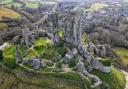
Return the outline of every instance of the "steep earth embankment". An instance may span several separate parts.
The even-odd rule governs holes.
[[[0,89],[81,89],[81,84],[78,82],[76,82],[58,79],[41,76],[32,75],[30,72],[30,74],[26,74],[23,72],[19,72],[21,71],[16,70],[12,72],[5,71],[5,69],[2,69],[1,65],[0,67],[0,77],[1,75],[0,82]]]

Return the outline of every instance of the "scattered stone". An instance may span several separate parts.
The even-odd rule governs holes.
[[[99,45],[99,56],[102,57],[106,57],[106,49],[104,45]]]
[[[33,66],[34,69],[36,70],[40,69],[41,65],[41,63],[39,59],[33,59],[30,61],[30,65]]]
[[[20,44],[21,39],[19,35],[17,36],[15,36],[12,40],[13,43],[16,44]]]
[[[0,45],[0,50],[4,50],[4,49],[9,47],[9,44],[8,43],[4,43],[1,47]]]
[[[78,53],[77,49],[75,48],[74,48],[68,53],[67,53],[63,59],[64,63],[68,64]]]
[[[23,42],[24,42],[26,47],[28,47],[33,44],[35,43],[35,37],[33,33],[33,32],[30,31],[29,28],[25,28],[23,29],[22,30]]]
[[[63,62],[67,64],[71,61],[72,57],[72,56],[67,53],[63,59]]]
[[[91,64],[93,67],[94,68],[98,70],[102,71],[103,67],[103,64],[101,63],[96,59],[94,59],[91,63]]]
[[[72,51],[72,55],[75,56],[79,53],[78,52],[76,48],[73,48]]]
[[[104,66],[102,70],[104,73],[108,73],[111,72],[111,66]]]
[[[82,73],[82,74],[87,72],[87,71],[83,62],[79,62],[77,65],[77,67],[78,71]]]
[[[41,64],[42,69],[43,68],[47,66],[47,65],[42,59]]]
[[[57,33],[56,32],[53,36],[53,43],[58,43],[59,41],[59,37]]]
[[[19,45],[16,46],[15,55],[16,63],[21,63],[23,61],[22,54],[21,54]]]

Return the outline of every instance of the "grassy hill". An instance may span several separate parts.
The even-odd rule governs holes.
[[[15,70],[15,72],[11,73],[4,70],[0,67],[0,76],[2,76],[2,78],[0,80],[1,81],[3,82],[0,82],[0,89],[81,89],[81,83],[72,81],[70,81],[67,79],[60,79],[63,77],[67,78],[66,77],[66,76],[71,78],[75,78],[76,79],[77,77],[77,76],[74,72],[73,74],[71,73],[67,73],[67,75],[65,74],[59,74],[58,73],[57,78],[51,77],[52,75],[48,77],[42,76],[44,75],[39,76],[26,74],[19,71]],[[76,77],[72,77],[72,76],[76,76]],[[70,76],[67,76],[68,75]]]
[[[95,89],[124,89],[125,85],[125,77],[123,73],[115,68],[116,67],[112,67],[112,71],[109,73],[104,73],[100,71],[96,70],[93,70],[92,73],[93,74],[97,75],[103,82],[102,86],[101,86]],[[78,85],[73,82],[73,83],[66,81],[65,82],[61,80],[60,80],[61,82],[57,81],[59,80],[50,79],[49,81],[49,79],[43,80],[46,78],[42,77],[35,77],[37,76],[29,77],[28,79],[28,76],[22,75],[20,75],[20,79],[21,77],[23,81],[28,81],[29,84],[32,80],[33,82],[33,83],[39,86],[43,86],[43,84],[49,86],[60,87],[58,88],[48,88],[51,89],[81,89],[80,85]],[[55,77],[61,79],[68,79],[80,81],[80,76],[76,73],[66,72],[68,73],[54,72],[46,72],[45,74],[43,70],[43,75],[51,77]],[[3,61],[3,63],[9,67],[15,67],[15,63],[14,60],[15,62],[14,55],[15,47],[14,45],[10,45],[5,51],[4,49],[4,56],[7,55]],[[39,45],[44,45],[44,47],[48,45],[49,43],[50,45],[50,41],[46,39],[42,39],[41,41],[41,38],[36,41],[36,44],[34,48],[35,48],[35,52],[38,54],[41,53],[41,50],[38,49],[41,49],[41,47],[43,52],[47,53],[47,49],[49,54],[51,50],[54,50],[54,52],[57,52],[53,49],[49,50],[49,49],[42,48],[43,47]],[[33,87],[35,88],[30,88],[32,89],[43,89],[32,84],[31,85],[27,85],[29,86],[24,89],[29,89],[29,87],[35,86]],[[90,85],[91,80],[86,80],[85,82],[88,87],[90,87],[87,89],[91,89],[91,83]],[[23,86],[26,86],[26,83],[20,82],[19,82],[23,88]],[[46,55],[55,56],[54,53],[52,55],[48,54]],[[17,86],[18,88],[16,89],[23,89],[18,86]],[[31,54],[33,53],[31,52],[28,54],[30,58],[30,54]],[[24,50],[22,48],[22,50],[24,54]],[[9,87],[6,89],[10,89]],[[42,49],[46,49],[44,50]],[[15,81],[17,81],[16,79]],[[12,81],[11,83],[13,83]],[[47,89],[46,87],[45,89]],[[56,83],[57,82],[59,83]]]
[[[9,8],[5,8],[1,6],[0,7],[0,21],[1,21],[3,16],[8,17],[14,19],[20,18],[21,16],[21,15],[12,10],[8,9]],[[0,29],[7,27],[5,23],[0,23]]]
[[[114,67],[112,67],[112,71],[109,73],[104,73],[97,70],[93,70],[92,73],[98,76],[103,82],[102,86],[99,88],[96,89],[124,89],[126,81],[125,80],[125,75],[123,74],[124,73],[118,70]]]
[[[128,64],[128,49],[122,48],[116,48],[115,51],[120,57],[119,62],[120,60],[120,62],[123,66],[127,66]]]
[[[94,3],[90,6],[91,7],[85,10],[86,11],[93,12],[98,11],[104,8],[108,7],[108,5],[107,4],[99,3]]]
[[[21,7],[22,5],[22,4],[18,2],[14,2],[13,0],[0,0],[0,4],[3,4],[8,7],[11,7],[12,5],[16,7]],[[28,2],[26,6],[26,7],[33,8],[37,8],[38,6],[38,2]]]
[[[0,76],[2,76],[0,80],[1,81],[3,82],[0,82],[0,89],[82,89],[82,86],[80,82],[69,81],[69,79],[76,80],[80,80],[80,76],[79,78],[78,74],[69,72],[70,73],[48,73],[44,74],[48,76],[49,77],[45,77],[44,75],[38,76],[34,75],[24,74],[22,72],[18,71],[15,70],[15,74],[11,73],[8,72],[1,69],[1,66],[0,69]],[[111,72],[106,74],[96,70],[92,70],[94,71],[92,73],[98,76],[103,82],[102,86],[95,88],[96,89],[124,89],[125,85],[125,78],[124,74],[113,67]],[[88,81],[86,81],[86,85],[88,86],[88,89],[93,89],[90,86],[90,82]]]

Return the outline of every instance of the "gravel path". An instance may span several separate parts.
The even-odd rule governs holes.
[[[126,79],[126,84],[125,89],[128,89],[128,72],[123,71],[125,75]]]

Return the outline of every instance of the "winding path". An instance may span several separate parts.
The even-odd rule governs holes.
[[[128,89],[128,72],[123,71],[125,75],[126,80],[126,84],[125,89]]]

